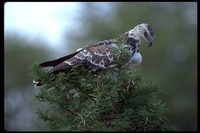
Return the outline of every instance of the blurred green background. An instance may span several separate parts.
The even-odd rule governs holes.
[[[61,48],[57,51],[56,51],[50,47],[43,46],[45,42],[39,38],[30,38],[31,35],[22,36],[18,33],[14,33],[4,34],[4,89],[4,128],[7,130],[29,131],[50,130],[36,117],[36,111],[38,107],[43,105],[34,101],[34,94],[39,91],[33,87],[32,80],[29,69],[29,66],[37,61],[44,61],[54,59],[74,51],[78,48],[102,40],[115,38],[117,34],[121,34],[131,29],[139,23],[144,22],[150,24],[154,29],[156,33],[155,40],[152,47],[148,48],[144,40],[140,49],[143,59],[141,66],[143,67],[143,74],[159,87],[163,91],[158,96],[166,105],[169,109],[168,117],[174,124],[178,124],[177,131],[197,131],[197,3],[193,2],[85,2],[83,3],[79,2],[79,9],[74,12],[74,23],[70,28],[66,26],[63,30],[65,39]],[[69,22],[68,16],[63,13],[62,16]]]

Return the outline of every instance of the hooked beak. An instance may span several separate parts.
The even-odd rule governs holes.
[[[150,47],[153,43],[153,41],[149,41],[148,43],[148,47]]]

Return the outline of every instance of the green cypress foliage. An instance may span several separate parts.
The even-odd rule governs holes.
[[[75,66],[71,69],[65,72],[60,72],[56,77],[54,81],[51,80],[53,76],[49,71],[43,68],[39,67],[39,63],[35,63],[31,66],[31,70],[33,77],[42,79],[43,86],[39,89],[39,93],[35,95],[35,101],[44,102],[49,105],[44,108],[40,107],[37,112],[39,118],[43,120],[49,127],[52,131],[175,131],[175,126],[167,119],[166,114],[168,110],[165,105],[155,96],[159,92],[159,88],[151,83],[151,81],[141,74],[142,68],[140,67],[133,70],[128,70],[125,64],[125,60],[124,56],[127,50],[127,48],[121,45],[125,40],[122,38],[118,37],[118,42],[119,49],[113,50],[115,61],[112,63],[116,65],[115,67],[93,73],[86,71],[83,66]]]

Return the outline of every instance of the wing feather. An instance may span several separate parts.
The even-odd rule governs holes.
[[[41,63],[40,66],[45,67],[53,66],[54,67],[59,64],[71,58],[76,55],[76,54],[80,52],[81,51],[77,51],[73,53],[63,57],[53,60]]]
[[[110,48],[114,46],[113,44],[115,40],[111,39],[112,40],[107,40],[95,43],[96,44],[91,44],[83,48],[79,49],[73,53],[69,55],[59,58],[54,60],[41,63],[40,66],[45,67],[47,67],[52,66],[53,68],[51,71],[54,73],[61,71],[70,67],[74,65],[79,65],[84,64],[86,68],[91,69],[89,70],[95,71],[102,68],[107,68],[112,61],[113,58],[111,52],[110,53]]]

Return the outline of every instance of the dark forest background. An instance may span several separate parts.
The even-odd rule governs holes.
[[[118,34],[128,31],[139,23],[144,22],[149,24],[156,30],[156,35],[154,43],[152,47],[148,48],[144,40],[140,49],[143,59],[141,66],[143,67],[143,74],[162,89],[164,93],[160,93],[159,97],[166,105],[169,109],[168,118],[178,125],[177,131],[193,131],[197,130],[197,3],[193,2],[172,2],[168,3],[164,2],[101,2],[103,3],[93,2],[90,3],[86,2],[84,3],[80,3],[80,8],[77,12],[76,22],[69,30],[67,26],[63,31],[67,31],[64,35],[67,41],[63,43],[63,47],[59,50],[63,53],[68,54],[76,50],[76,49],[97,41],[113,38]],[[33,96],[39,91],[33,87],[32,80],[29,69],[30,65],[38,61],[39,62],[61,57],[59,53],[42,45],[47,42],[39,39],[30,39],[29,35],[25,36],[22,36],[18,33],[12,33],[4,36],[4,129],[9,130],[28,131],[49,130],[48,127],[43,124],[41,120],[37,118],[36,111],[38,107],[42,105],[34,101]],[[63,16],[68,21],[69,21],[67,16]]]

